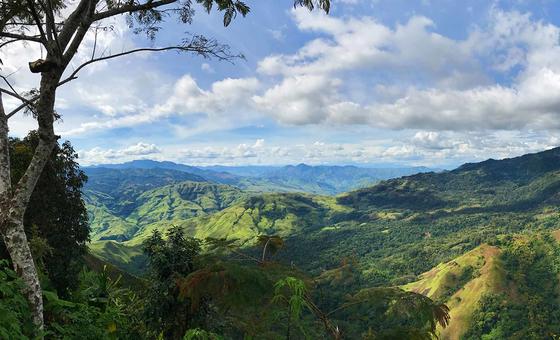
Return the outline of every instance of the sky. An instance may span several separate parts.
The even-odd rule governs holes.
[[[167,160],[194,165],[216,165],[352,164],[366,166],[422,166],[452,168],[466,162],[506,158],[560,146],[560,1],[546,0],[474,1],[430,0],[334,0],[330,14],[293,8],[291,0],[247,0],[252,12],[246,17],[238,17],[225,29],[220,13],[207,14],[198,6],[192,25],[183,25],[170,18],[152,43],[134,32],[122,17],[103,23],[107,29],[98,31],[97,53],[110,54],[141,46],[159,47],[178,43],[190,35],[200,34],[228,45],[233,53],[242,53],[246,58],[227,62],[172,52],[138,54],[95,64],[84,69],[77,79],[59,89],[56,108],[63,118],[56,124],[56,133],[74,145],[82,165],[118,163],[135,159]],[[8,75],[18,90],[24,92],[37,86],[39,79],[28,71],[26,63],[41,57],[41,49],[32,45],[10,45],[0,51],[3,75]],[[32,118],[21,113],[9,121],[12,136],[21,137],[37,126]],[[92,56],[93,33],[87,37],[69,71]],[[6,109],[18,104],[12,100],[4,98]]]

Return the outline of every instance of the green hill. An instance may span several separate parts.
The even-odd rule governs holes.
[[[403,289],[423,294],[450,307],[451,322],[447,328],[439,330],[441,339],[536,339],[553,338],[560,333],[560,316],[559,275],[560,247],[557,242],[549,233],[537,235],[513,235],[502,237],[496,245],[484,244],[465,254],[446,263],[442,263],[419,276],[417,281],[404,285]]]
[[[202,183],[188,183],[189,189],[197,187],[195,198],[181,194],[180,186],[175,184],[138,195],[136,206],[125,216],[100,208],[99,215],[109,213],[105,219],[109,225],[114,217],[116,233],[112,236],[105,232],[96,238],[125,241],[124,245],[137,246],[154,230],[167,228],[172,224],[181,226],[192,236],[199,237],[238,238],[246,245],[250,245],[258,234],[278,234],[284,237],[286,246],[278,258],[318,276],[325,270],[337,267],[344,258],[356,258],[360,263],[363,286],[382,285],[401,285],[416,281],[418,275],[471,251],[484,243],[494,242],[503,235],[540,230],[554,230],[560,228],[560,210],[557,203],[560,186],[560,148],[544,152],[506,160],[467,164],[453,171],[421,174],[384,181],[374,186],[334,197],[289,193],[261,194],[243,194],[239,189]]]
[[[90,221],[93,240],[111,240],[124,241],[134,238],[136,234],[147,229],[153,229],[153,225],[170,225],[180,223],[189,218],[210,214],[221,210],[236,202],[246,196],[240,190],[230,186],[203,182],[184,181],[163,186],[142,192],[136,185],[132,190],[129,185],[121,192],[114,190],[109,193],[86,191],[86,201],[90,215]],[[122,209],[120,202],[127,200],[126,209]]]
[[[408,284],[401,288],[419,293],[446,304],[450,308],[451,322],[449,327],[441,331],[441,339],[460,339],[467,329],[472,321],[473,316],[483,296],[490,294],[497,294],[507,291],[506,274],[499,256],[502,251],[497,247],[484,244],[467,253],[446,263],[440,264],[429,271],[420,275],[419,280]]]

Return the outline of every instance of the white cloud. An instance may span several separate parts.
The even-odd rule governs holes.
[[[551,24],[533,21],[530,15],[492,10],[489,26],[474,29],[464,41],[454,40],[433,32],[434,22],[424,17],[413,17],[405,24],[392,29],[377,22],[371,18],[350,18],[344,19],[296,10],[294,16],[299,29],[321,33],[327,36],[309,42],[293,55],[276,55],[265,58],[258,66],[261,74],[282,76],[281,82],[270,89],[262,96],[256,96],[255,100],[261,109],[282,123],[291,124],[368,124],[375,127],[391,129],[416,128],[438,130],[477,130],[560,129],[560,28]],[[369,99],[365,93],[359,103],[350,99],[353,94],[344,86],[347,81],[360,76],[358,72],[386,72],[390,75],[388,83],[374,76],[370,84]],[[505,73],[520,68],[510,84],[490,84],[483,65],[488,64],[496,71]],[[397,86],[399,78],[404,85]]]
[[[110,163],[115,163],[127,161],[140,158],[152,157],[163,152],[154,144],[149,144],[141,142],[121,149],[113,150],[115,149],[105,149],[98,147],[93,148],[89,150],[84,150],[78,151],[81,165],[99,164]]]
[[[260,84],[256,78],[245,78],[235,79],[229,78],[214,82],[209,90],[201,89],[193,78],[189,75],[185,75],[176,81],[170,94],[165,98],[163,102],[150,107],[136,103],[136,110],[129,114],[82,123],[77,127],[64,131],[64,135],[69,136],[86,133],[101,129],[111,129],[123,127],[129,127],[154,122],[172,116],[182,115],[201,114],[218,119],[220,114],[227,112],[233,108],[243,109],[250,105],[250,96],[259,88]],[[161,91],[162,95],[168,91]],[[118,95],[115,100],[119,100]]]
[[[281,122],[289,124],[298,124],[319,123],[324,117],[324,113],[329,104],[336,96],[336,88],[340,82],[336,79],[329,79],[328,77],[317,75],[305,75],[286,78],[283,82],[269,89],[261,96],[254,96],[253,99],[258,109],[267,112]]]

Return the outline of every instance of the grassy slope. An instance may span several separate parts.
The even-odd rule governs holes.
[[[400,285],[416,280],[417,275],[470,251],[501,234],[516,233],[530,229],[556,229],[560,221],[559,197],[560,179],[560,150],[556,149],[544,153],[503,161],[489,161],[478,164],[468,164],[454,171],[438,174],[422,174],[383,182],[373,187],[346,194],[337,198],[297,194],[266,194],[241,200],[220,211],[186,219],[167,219],[167,213],[173,211],[183,212],[193,209],[191,205],[168,204],[167,196],[174,197],[174,192],[161,192],[162,197],[145,199],[146,211],[136,217],[147,216],[156,222],[143,225],[124,246],[137,247],[153,230],[169,228],[170,222],[184,226],[189,234],[200,238],[211,237],[240,238],[248,243],[259,233],[280,234],[286,238],[286,250],[278,255],[288,263],[292,263],[313,274],[320,274],[322,270],[334,267],[345,257],[358,257],[367,284]],[[131,262],[128,255],[118,253],[124,249],[116,249],[115,261]],[[99,247],[109,259],[111,249],[105,249],[106,245]],[[205,211],[201,206],[194,211]]]
[[[258,235],[263,234],[287,236],[323,226],[333,213],[346,208],[337,205],[335,199],[331,197],[314,196],[301,194],[265,194],[257,197],[250,197],[242,201],[214,214],[186,220],[179,225],[185,228],[187,234],[202,239],[209,237],[218,238],[238,239],[243,243],[251,243]],[[152,229],[147,229],[145,233],[139,234],[132,242],[137,243],[149,235]]]
[[[146,258],[140,246],[132,246],[110,240],[106,241],[97,241],[90,244],[89,248],[91,253],[95,256],[104,261],[114,265],[134,275],[141,275],[146,266]]]
[[[144,234],[152,230],[171,225],[177,225],[192,217],[207,215],[221,210],[238,201],[246,195],[234,187],[204,182],[187,181],[168,185],[146,191],[137,195],[129,206],[126,212],[110,209],[110,204],[104,204],[103,201],[111,201],[107,198],[101,198],[103,194],[99,193],[95,194],[90,193],[88,197],[88,207],[90,214],[93,240],[111,240],[124,241],[129,240],[140,234]]]
[[[451,261],[441,264],[420,276],[420,280],[404,285],[403,289],[423,294],[433,299],[447,304],[450,309],[451,321],[448,327],[440,332],[442,339],[459,339],[468,327],[471,317],[483,295],[490,293],[497,293],[508,292],[505,281],[505,273],[498,258],[500,248],[484,244],[469,252]],[[470,272],[471,268],[475,270],[464,280],[460,280],[463,273]]]

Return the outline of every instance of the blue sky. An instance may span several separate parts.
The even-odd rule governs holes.
[[[231,63],[172,53],[137,55],[95,65],[85,70],[78,79],[60,90],[56,109],[64,116],[56,131],[75,145],[83,164],[115,163],[140,158],[170,160],[193,165],[293,164],[305,162],[310,164],[419,165],[450,168],[467,161],[509,157],[559,146],[560,119],[560,1],[334,0],[330,15],[292,8],[290,0],[260,0],[249,2],[253,11],[245,18],[238,17],[229,27],[223,28],[220,14],[207,14],[199,8],[191,25],[184,26],[171,21],[165,25],[153,45],[162,46],[178,42],[189,32],[214,38],[247,57]],[[15,72],[13,78],[20,90],[34,87],[38,79],[26,71],[25,63],[38,57],[41,52],[27,45],[0,51],[0,57],[6,64],[2,72]],[[114,29],[99,33],[99,49],[111,54],[146,44],[145,38],[132,34],[123,17],[108,23]],[[12,134],[20,136],[35,126],[30,117],[20,116],[10,121]],[[90,35],[74,65],[90,56],[93,39]]]

